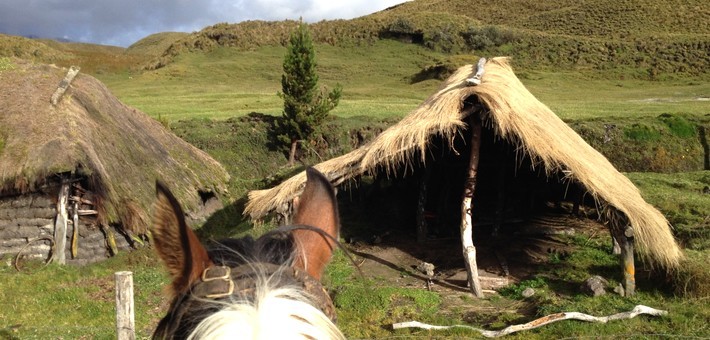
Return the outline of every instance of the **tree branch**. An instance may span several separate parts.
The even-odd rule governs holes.
[[[565,312],[553,314],[539,318],[524,324],[509,326],[501,330],[495,331],[480,329],[475,327],[464,325],[439,326],[435,325],[431,325],[415,321],[396,323],[392,325],[393,329],[410,328],[418,328],[430,330],[443,330],[457,328],[463,328],[473,330],[478,332],[485,337],[498,337],[514,333],[520,331],[533,329],[555,322],[563,320],[578,320],[590,322],[605,323],[609,321],[624,319],[631,319],[641,314],[645,314],[655,316],[665,316],[669,312],[656,309],[642,305],[637,305],[631,311],[614,314],[609,316],[599,317],[577,312]]]

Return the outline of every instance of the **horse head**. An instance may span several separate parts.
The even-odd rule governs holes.
[[[167,315],[160,321],[153,338],[314,338],[344,338],[334,324],[335,312],[331,299],[320,283],[321,276],[332,255],[339,231],[339,219],[334,190],[326,178],[315,169],[310,168],[306,170],[307,180],[303,193],[294,202],[295,211],[294,225],[281,227],[258,238],[225,239],[207,246],[203,245],[195,234],[186,224],[181,206],[164,184],[157,183],[157,200],[151,233],[155,249],[172,279],[170,287],[171,303]]]

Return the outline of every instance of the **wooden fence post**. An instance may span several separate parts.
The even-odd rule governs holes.
[[[135,340],[134,304],[132,272],[129,271],[115,272],[116,302],[116,318],[117,340]]]

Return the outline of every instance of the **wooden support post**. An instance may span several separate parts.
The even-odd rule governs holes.
[[[66,75],[60,83],[50,99],[52,105],[56,106],[77,74],[79,73],[80,68],[76,66],[71,66],[69,70]]]
[[[502,139],[496,146],[496,185],[497,189],[496,202],[495,215],[492,234],[494,240],[497,241],[500,237],[500,229],[503,223],[506,198],[506,164],[505,160],[506,152]]]
[[[69,182],[67,179],[63,179],[58,195],[56,210],[55,229],[54,228],[55,253],[52,257],[60,264],[66,264],[66,258],[65,254],[67,233],[68,216],[67,207],[69,192]]]
[[[634,229],[630,226],[622,227],[618,225],[611,224],[610,229],[614,246],[613,253],[619,255],[621,270],[622,268],[622,283],[624,290],[622,295],[628,297],[635,294],[635,273],[634,250]]]
[[[133,283],[132,272],[129,271],[115,272],[116,306],[116,318],[117,340],[135,340],[135,335],[134,308]]]
[[[114,233],[113,235],[112,227],[105,225],[101,223],[100,222],[99,227],[105,235],[106,245],[110,252],[110,256],[115,256],[118,252],[118,247],[116,241]]]
[[[620,237],[621,243],[621,255],[620,255],[623,272],[624,296],[629,297],[635,294],[635,274],[634,251],[634,231],[631,226],[627,226]]]
[[[480,155],[481,137],[481,123],[479,114],[472,114],[469,119],[471,132],[471,146],[470,159],[467,177],[464,184],[464,191],[461,208],[461,238],[465,263],[468,275],[468,284],[473,294],[480,298],[484,297],[481,287],[479,278],[476,257],[476,251],[473,242],[473,233],[472,212],[473,206],[472,201],[475,190]]]
[[[416,221],[417,225],[417,242],[420,244],[425,243],[428,232],[428,229],[425,212],[427,199],[427,187],[431,172],[430,167],[425,167],[423,176],[420,182]]]
[[[612,232],[612,238],[611,236],[612,242],[612,254],[615,255],[621,255],[621,248],[619,242],[617,241],[616,234],[615,236]]]
[[[79,205],[78,201],[74,201],[73,208],[73,230],[71,242],[71,252],[72,258],[76,258],[78,254],[78,250],[79,226],[79,214],[78,209]]]

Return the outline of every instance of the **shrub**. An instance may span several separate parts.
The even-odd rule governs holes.
[[[411,23],[408,19],[402,18],[398,18],[387,26],[387,31],[397,33],[413,33],[417,31],[415,25]]]
[[[504,30],[494,26],[477,27],[471,26],[466,30],[460,33],[464,40],[467,47],[473,50],[482,50],[494,47],[499,47],[503,45],[516,42],[518,39],[517,35],[511,30]]]
[[[680,116],[665,113],[659,116],[659,118],[669,129],[672,134],[678,137],[685,138],[690,138],[695,137],[696,133],[696,129],[695,125]]]
[[[661,135],[659,131],[650,127],[646,125],[637,123],[632,125],[624,129],[624,134],[628,139],[636,141],[645,142],[653,142],[661,140]]]

